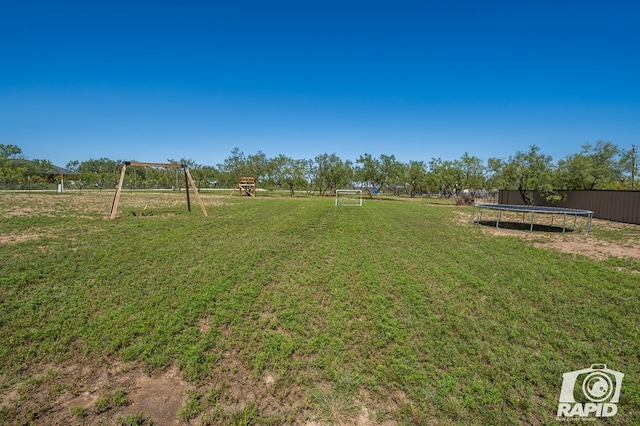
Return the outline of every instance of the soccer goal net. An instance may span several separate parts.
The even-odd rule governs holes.
[[[337,189],[336,192],[336,197],[335,206],[362,206],[362,190],[357,190]]]

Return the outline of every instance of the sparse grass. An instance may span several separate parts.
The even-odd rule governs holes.
[[[198,416],[203,411],[203,407],[200,400],[201,396],[196,393],[191,393],[188,398],[183,408],[178,412],[178,417],[183,420],[190,420]]]
[[[116,424],[119,426],[153,426],[154,424],[153,420],[147,417],[142,414],[136,414],[138,415],[133,415],[125,417],[116,417]]]
[[[87,416],[88,414],[87,409],[81,406],[73,406],[75,407],[70,407],[70,412],[72,416],[82,418]]]
[[[98,398],[95,403],[95,411],[98,413],[103,413],[109,410],[117,407],[124,406],[128,404],[128,398],[127,393],[121,389],[117,389],[112,392],[110,392]]]
[[[218,197],[203,193],[210,217],[204,218],[197,207],[187,214],[182,194],[150,193],[123,194],[120,220],[105,220],[113,194],[3,194],[0,219],[0,275],[0,391],[23,388],[37,394],[63,380],[50,365],[81,363],[88,359],[116,359],[143,363],[150,370],[177,365],[199,393],[190,395],[179,416],[185,420],[202,416],[204,424],[302,424],[311,420],[337,424],[356,417],[367,406],[371,419],[406,424],[541,424],[554,422],[563,373],[602,363],[625,374],[618,413],[610,424],[634,424],[640,416],[640,282],[637,259],[598,261],[535,247],[529,241],[486,234],[481,227],[458,221],[459,211],[471,216],[471,208],[432,205],[426,200],[365,200],[362,208],[335,208],[332,199],[260,197],[256,199]],[[49,400],[11,401],[0,409],[0,419],[36,420],[55,410]],[[639,244],[638,226],[595,231],[590,237]],[[127,403],[127,393],[103,395],[96,413]],[[266,384],[264,377],[268,374],[276,379]],[[208,327],[198,327],[204,317]]]

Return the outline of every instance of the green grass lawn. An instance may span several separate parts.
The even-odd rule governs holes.
[[[490,234],[487,226],[470,225],[471,208],[437,205],[422,201],[365,200],[363,207],[334,207],[332,198],[232,198],[203,194],[209,217],[204,217],[197,206],[187,213],[183,194],[123,193],[120,219],[107,220],[112,194],[3,194],[0,209],[0,390],[0,424],[46,424],[54,418],[66,423],[145,424],[152,420],[145,411],[129,418],[117,417],[119,407],[133,403],[133,390],[92,386],[70,372],[74,365],[98,369],[109,363],[126,364],[143,375],[177,367],[189,388],[177,418],[193,424],[369,424],[555,424],[563,373],[601,364],[625,374],[617,413],[608,424],[640,424],[640,278],[637,260],[601,261],[540,247],[517,237]],[[60,403],[90,392],[102,401],[62,410]],[[637,227],[623,233],[625,240],[640,243]],[[622,234],[609,230],[600,236],[613,241]],[[599,234],[595,229],[583,242],[592,245]],[[569,238],[556,233],[551,238]]]

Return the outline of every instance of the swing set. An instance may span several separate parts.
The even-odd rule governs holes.
[[[121,193],[127,166],[140,167],[160,167],[176,169],[183,168],[185,179],[185,185],[188,211],[190,212],[191,210],[189,187],[193,188],[194,195],[201,208],[203,214],[206,218],[208,215],[204,203],[200,197],[196,186],[188,168],[185,164],[177,164],[173,163],[169,164],[163,163],[151,163],[131,161],[125,161],[121,170],[120,176],[115,195],[111,208],[110,215],[110,219],[115,219],[117,214],[117,210]]]

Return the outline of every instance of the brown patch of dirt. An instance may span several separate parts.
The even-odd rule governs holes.
[[[27,380],[13,386],[5,393],[0,401],[2,408],[13,414],[18,423],[31,419],[30,424],[57,425],[111,424],[115,419],[137,415],[141,415],[152,420],[156,426],[181,424],[178,413],[185,403],[190,386],[180,377],[179,371],[174,367],[147,374],[139,364],[105,360],[103,364],[72,364],[64,366],[48,367],[39,372],[23,376],[28,376]],[[125,405],[113,407],[103,411],[98,409],[95,403],[116,391],[123,391],[126,395],[128,401]]]
[[[640,247],[630,247],[603,241],[599,241],[594,244],[585,243],[585,241],[578,241],[574,240],[558,240],[539,243],[534,243],[535,246],[552,248],[564,252],[585,255],[599,260],[603,260],[609,257],[616,257],[623,258],[625,257],[640,258]]]
[[[235,347],[231,346],[220,353],[220,358],[209,375],[210,377],[198,390],[199,395],[204,395],[203,402],[204,409],[201,415],[196,419],[192,420],[196,424],[208,424],[212,416],[219,416],[213,424],[223,424],[230,421],[248,407],[253,405],[263,418],[273,418],[286,419],[289,424],[304,424],[304,420],[311,417],[308,406],[308,390],[293,380],[286,369],[275,371],[269,370],[258,373],[245,363],[242,353],[242,347]],[[220,331],[226,335],[231,335],[232,331],[228,326],[220,325]],[[216,395],[212,404],[210,396],[212,393]]]
[[[78,360],[64,364],[31,367],[9,381],[8,377],[0,377],[0,423],[9,419],[15,424],[59,425],[119,424],[128,417],[141,416],[160,426],[184,424],[221,424],[239,417],[247,407],[255,407],[262,418],[285,419],[291,424],[303,424],[313,416],[308,405],[307,389],[291,380],[285,371],[267,371],[258,376],[243,362],[241,353],[231,348],[224,352],[206,381],[191,383],[185,380],[177,367],[149,372],[141,363],[106,359],[89,361],[85,364]],[[181,418],[180,412],[188,406],[187,402],[191,395],[198,395],[202,410],[189,419]],[[120,406],[111,406],[104,410],[99,409],[100,401],[119,391],[126,395],[127,403]]]
[[[269,386],[274,384],[276,380],[275,374],[271,372],[266,372],[263,377],[263,378],[265,385]]]
[[[341,426],[346,426],[350,425],[357,426],[377,426],[378,424],[370,418],[370,412],[366,407],[362,407],[360,411],[356,417],[348,420],[349,421],[338,422],[334,423]],[[307,422],[305,426],[324,426],[326,423],[314,421],[309,421],[311,422]],[[391,426],[391,423],[385,423],[384,426]],[[392,424],[395,426],[395,422]]]
[[[188,386],[181,378],[178,369],[173,367],[167,370],[155,372],[150,375],[138,375],[135,379],[135,384],[128,394],[131,401],[130,405],[121,410],[121,415],[125,416],[130,415],[134,415],[142,413],[146,416],[150,417],[156,425],[165,425],[180,424],[178,417],[179,410],[183,407],[186,397]]]
[[[20,234],[8,234],[0,235],[0,244],[13,244],[31,240],[37,240],[46,235],[37,233],[22,233]]]
[[[640,247],[599,240],[595,237],[582,235],[542,235],[542,233],[532,233],[520,230],[502,229],[498,229],[491,227],[486,230],[493,235],[514,237],[526,240],[531,241],[534,246],[554,249],[562,252],[587,256],[599,260],[604,260],[610,257],[617,257],[622,258],[627,257],[640,258]]]
[[[211,326],[210,324],[211,320],[211,316],[206,316],[208,317],[202,318],[198,321],[198,329],[200,333],[205,333],[210,330]]]

